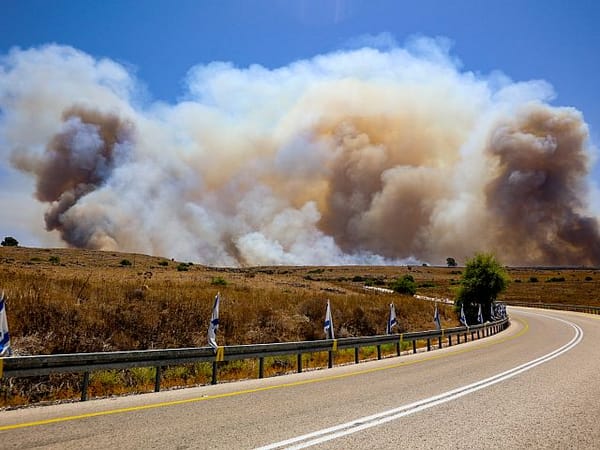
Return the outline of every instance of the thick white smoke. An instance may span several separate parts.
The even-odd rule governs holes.
[[[504,263],[600,264],[600,243],[597,220],[586,212],[586,178],[590,151],[585,123],[577,110],[548,106],[553,90],[543,81],[514,83],[499,73],[485,77],[462,71],[445,43],[421,38],[407,48],[349,50],[315,57],[273,70],[254,65],[242,70],[227,63],[214,63],[189,70],[186,99],[176,104],[140,104],[136,95],[139,83],[123,66],[108,60],[97,60],[73,48],[56,46],[11,51],[0,62],[0,162],[35,177],[35,199],[48,204],[45,217],[39,217],[39,234],[52,230],[71,246],[152,253],[214,265],[399,263],[403,261],[443,263],[448,255],[461,260],[478,250],[495,251]]]

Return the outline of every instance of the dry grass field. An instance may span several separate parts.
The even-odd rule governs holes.
[[[394,280],[406,274],[414,276],[420,295],[453,298],[461,276],[461,268],[416,266],[408,267],[282,267],[216,268],[144,255],[68,249],[41,249],[2,247],[0,251],[0,289],[6,293],[8,317],[13,350],[19,355],[204,346],[214,295],[221,292],[219,344],[224,345],[322,339],[325,301],[330,299],[337,337],[384,334],[389,302],[395,302],[401,332],[432,329],[433,303],[406,296],[364,290],[365,284],[385,287]],[[502,299],[513,300],[599,305],[600,269],[556,269],[508,268],[512,282]],[[77,396],[79,377],[62,375],[33,380],[11,380],[0,387],[0,406]],[[152,389],[153,369],[136,369],[129,371],[108,371],[92,374],[91,396]],[[209,366],[199,364],[167,369],[164,374],[165,386],[207,383],[210,378]],[[230,362],[223,369],[221,379],[255,376],[254,362]],[[293,358],[271,360],[266,373],[277,374],[293,369]],[[458,322],[451,306],[440,306],[443,327],[457,326]],[[324,355],[313,355],[303,365],[308,368],[326,365]]]

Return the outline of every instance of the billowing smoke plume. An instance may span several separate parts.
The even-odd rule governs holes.
[[[486,78],[460,70],[443,45],[423,38],[408,47],[382,51],[370,48],[333,53],[271,71],[257,65],[241,70],[223,62],[196,67],[189,72],[187,98],[175,105],[161,104],[143,105],[136,97],[138,83],[123,67],[109,60],[96,60],[72,48],[53,46],[9,53],[0,66],[0,157],[37,179],[36,199],[49,204],[45,219],[47,230],[58,230],[63,240],[72,246],[146,252],[217,265],[398,263],[404,261],[442,263],[450,256],[461,260],[477,251],[493,251],[507,264],[600,264],[600,238],[597,220],[587,209],[587,176],[591,151],[586,125],[576,109],[549,106],[552,90],[545,82],[514,83],[498,73]]]
[[[111,176],[119,152],[125,153],[127,140],[131,133],[129,125],[121,122],[117,117],[83,109],[71,108],[63,113],[64,123],[59,133],[52,138],[43,154],[39,156],[27,157],[18,153],[13,154],[13,162],[19,169],[35,174],[37,181],[37,189],[36,196],[39,201],[51,203],[44,217],[47,230],[58,230],[65,241],[74,246],[102,248],[106,245],[106,233],[96,233],[96,226],[81,222],[80,218],[71,218],[67,212],[79,202],[81,198],[97,189]]]

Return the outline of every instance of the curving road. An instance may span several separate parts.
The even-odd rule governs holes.
[[[152,394],[0,412],[0,448],[45,448],[68,449],[95,448],[303,448],[307,447],[345,449],[383,448],[600,448],[600,345],[600,317],[576,313],[518,308],[511,308],[512,327],[494,337],[433,352],[262,380],[255,380]]]

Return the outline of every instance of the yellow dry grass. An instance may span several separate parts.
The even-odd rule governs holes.
[[[214,268],[145,255],[70,249],[40,249],[4,247],[0,249],[0,289],[6,292],[8,316],[13,348],[17,354],[39,354],[204,346],[214,295],[221,291],[219,344],[228,345],[322,339],[325,301],[330,299],[337,337],[384,334],[389,304],[395,302],[401,332],[432,329],[433,303],[406,296],[364,290],[365,283],[383,286],[406,274],[411,274],[419,287],[417,293],[428,296],[453,298],[461,276],[461,268],[415,266],[411,267],[284,267]],[[600,271],[593,269],[508,269],[512,282],[503,299],[600,305],[597,295],[600,281]],[[0,405],[18,404],[77,395],[79,379],[77,375],[55,375],[34,380],[8,380],[0,389]],[[135,369],[131,371],[104,371],[91,376],[91,395],[149,390],[153,383],[153,369]],[[164,387],[208,383],[211,369],[205,363],[167,369],[164,374]],[[256,377],[255,362],[225,363],[220,378]],[[295,370],[294,358],[276,358],[265,366],[266,375]],[[441,305],[440,310],[443,327],[457,326],[458,322],[451,306]],[[304,368],[326,366],[326,355],[305,355]],[[353,354],[338,357],[352,361]]]

